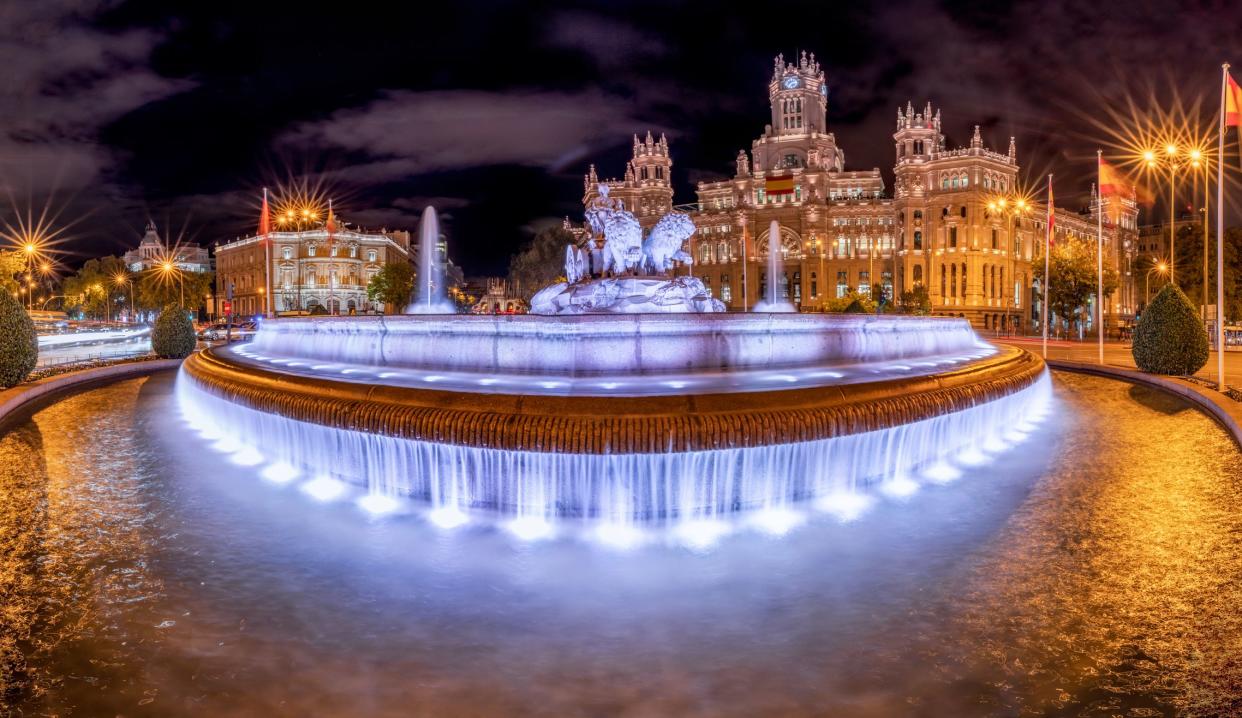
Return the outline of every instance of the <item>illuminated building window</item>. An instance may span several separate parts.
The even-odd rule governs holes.
[[[367,255],[367,261],[372,262],[376,261],[377,254],[376,250],[368,250]]]
[[[848,276],[848,271],[837,271],[837,289],[836,291],[838,299],[844,297],[849,293]]]
[[[282,255],[283,259],[288,260],[292,258],[292,248],[287,246],[282,248]]]

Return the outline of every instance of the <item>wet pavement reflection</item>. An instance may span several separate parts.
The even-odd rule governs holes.
[[[187,429],[174,410],[172,374],[94,389],[42,409],[0,437],[0,701],[16,715],[485,715],[1216,716],[1242,713],[1242,458],[1223,430],[1179,400],[1144,388],[1097,378],[1057,374],[1054,416],[1015,449],[943,486],[928,486],[903,499],[886,498],[852,522],[822,515],[780,537],[737,533],[704,552],[655,544],[624,553],[568,539],[526,544],[487,525],[444,531],[407,516],[370,520],[349,504],[320,504],[232,463]]]

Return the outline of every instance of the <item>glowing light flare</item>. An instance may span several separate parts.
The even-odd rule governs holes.
[[[783,536],[804,523],[807,517],[803,513],[784,507],[768,507],[757,512],[749,518],[748,524],[764,533],[774,536]]]
[[[327,475],[321,475],[305,483],[300,487],[302,491],[317,501],[324,503],[332,502],[342,497],[346,491],[346,484]]]
[[[462,526],[469,522],[469,517],[458,508],[446,506],[435,509],[429,512],[427,516],[431,523],[439,528],[446,530],[450,530]]]
[[[618,550],[631,550],[643,544],[647,537],[636,527],[625,524],[608,522],[601,525],[595,530],[593,536],[596,541],[610,548]]]
[[[522,541],[531,542],[552,539],[556,533],[554,525],[545,518],[538,516],[526,516],[513,519],[504,525],[505,530]]]
[[[722,538],[731,532],[731,526],[725,521],[713,519],[691,519],[681,523],[674,529],[673,534],[679,542],[690,548],[700,550],[712,547]]]
[[[401,506],[400,501],[395,497],[383,494],[374,493],[370,493],[356,500],[357,505],[372,516],[383,516],[392,514],[399,510]]]
[[[261,471],[260,476],[264,479],[273,483],[280,484],[286,484],[298,478],[301,472],[296,467],[284,462],[277,462],[266,467]]]
[[[858,519],[870,508],[874,501],[871,497],[861,494],[843,491],[828,494],[819,498],[815,502],[815,509],[832,515],[843,523],[848,523]]]

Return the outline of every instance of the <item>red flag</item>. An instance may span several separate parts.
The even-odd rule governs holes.
[[[1242,126],[1242,88],[1235,82],[1230,74],[1226,73],[1227,84],[1224,101],[1224,124],[1227,126]]]

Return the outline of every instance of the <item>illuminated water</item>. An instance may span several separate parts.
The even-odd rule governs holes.
[[[418,266],[415,279],[416,283],[413,300],[406,308],[406,314],[454,314],[455,306],[445,297],[445,285],[443,273],[443,266],[438,260],[440,236],[437,212],[433,207],[427,206],[422,213],[420,224]]]
[[[556,519],[590,519],[589,531],[602,531],[608,541],[617,530],[630,534],[638,523],[660,522],[709,542],[719,520],[732,520],[738,512],[796,515],[812,502],[828,510],[857,505],[875,491],[903,495],[917,491],[921,481],[939,483],[1022,443],[1047,415],[1050,382],[1046,377],[1019,392],[960,411],[881,430],[809,442],[664,454],[590,455],[490,449],[397,438],[329,427],[254,410],[200,390],[187,375],[177,381],[178,408],[194,430],[237,463],[253,467],[271,481],[296,484],[321,501],[340,498],[352,484],[367,493],[362,507],[390,511],[395,498],[413,497],[430,509],[433,522],[462,523],[472,509],[501,514],[529,531]]]
[[[944,485],[928,483],[905,500],[883,495],[851,521],[817,513],[779,538],[756,530],[730,533],[708,551],[657,542],[624,551],[567,538],[528,543],[481,523],[444,531],[412,514],[373,520],[348,501],[324,503],[233,463],[174,419],[173,374],[96,389],[45,408],[0,438],[0,699],[20,715],[135,716],[414,715],[677,716],[836,715],[861,716],[1223,716],[1237,713],[1242,677],[1242,459],[1215,424],[1171,397],[1100,379],[1057,374],[1053,417],[1020,446]]]

